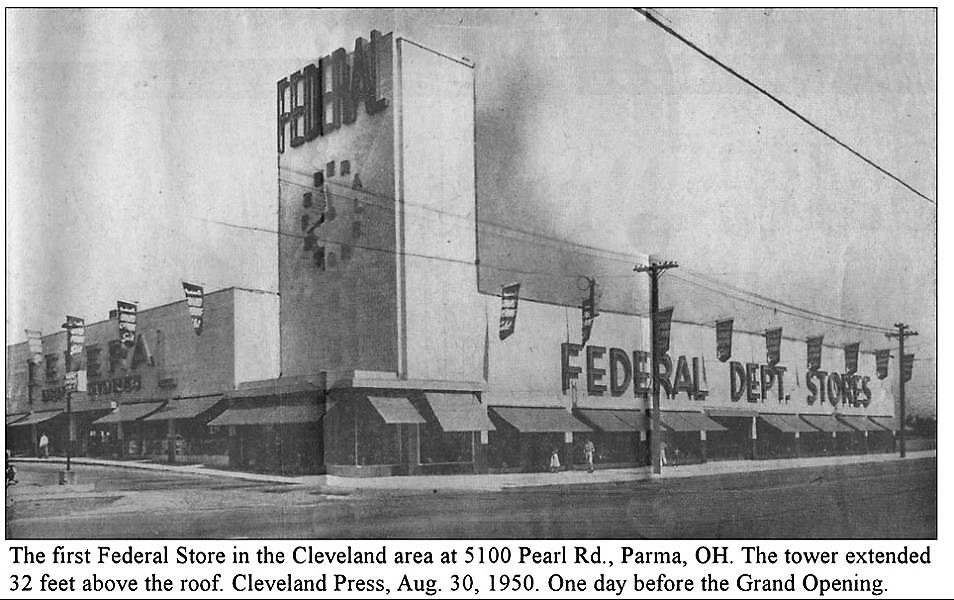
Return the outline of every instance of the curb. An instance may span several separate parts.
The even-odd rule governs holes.
[[[853,455],[799,459],[776,459],[769,461],[733,461],[705,463],[705,470],[699,465],[687,465],[680,467],[667,467],[660,476],[654,478],[647,467],[596,470],[595,474],[582,471],[568,471],[553,475],[542,473],[534,474],[440,475],[417,477],[348,478],[331,475],[309,475],[296,477],[203,468],[195,465],[173,466],[156,463],[116,461],[82,458],[70,459],[73,464],[88,466],[147,470],[209,477],[229,478],[255,482],[326,488],[342,491],[417,491],[499,491],[508,489],[603,483],[624,483],[772,471],[921,459],[938,456],[936,450],[910,451],[904,460],[896,454]],[[9,459],[15,463],[64,464],[65,457],[53,457],[46,459],[25,457]]]

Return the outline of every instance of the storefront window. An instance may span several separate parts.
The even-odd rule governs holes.
[[[465,463],[473,461],[473,432],[444,432],[437,423],[428,423],[421,425],[421,462],[425,464],[430,463]]]
[[[387,424],[371,407],[362,404],[357,412],[358,454],[358,465],[382,465],[397,464],[401,462],[398,446],[398,426]]]

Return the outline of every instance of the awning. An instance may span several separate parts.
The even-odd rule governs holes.
[[[898,430],[897,423],[895,417],[889,416],[873,416],[868,418],[883,429],[894,432]]]
[[[842,415],[838,417],[840,421],[859,431],[882,431],[882,426],[870,421],[867,417],[859,415]]]
[[[425,395],[442,429],[446,432],[473,431],[488,431],[496,429],[487,415],[486,407],[480,404],[473,393],[441,393],[427,392]]]
[[[661,423],[666,427],[674,431],[726,431],[727,429],[715,421],[703,414],[698,412],[687,412],[661,411],[660,415]]]
[[[767,414],[759,414],[759,418],[772,427],[782,432],[788,433],[803,432],[813,432],[817,430],[810,425],[799,419],[797,415]]]
[[[375,409],[388,424],[406,424],[425,423],[425,419],[420,414],[411,404],[407,398],[401,397],[386,397],[368,396],[369,401]]]
[[[590,409],[577,409],[580,415],[601,430],[611,432],[632,432],[648,430],[648,418],[641,412],[634,410]]]
[[[54,418],[65,413],[61,410],[53,410],[51,411],[46,411],[36,412],[31,414],[25,418],[16,422],[11,425],[13,427],[18,427],[42,423]]]
[[[210,397],[185,399],[176,399],[169,402],[163,409],[144,418],[143,421],[163,421],[171,419],[190,419],[195,417],[208,410],[221,400],[223,396],[214,396]]]
[[[852,428],[840,422],[832,415],[800,415],[801,418],[816,428],[826,432],[849,432],[854,431]]]
[[[8,426],[26,417],[30,413],[20,413],[14,414],[6,415],[6,425]]]
[[[225,396],[234,399],[270,397],[321,391],[323,387],[323,383],[319,377],[297,377],[291,377],[244,383],[238,389],[226,392]]]
[[[563,408],[509,407],[490,407],[498,416],[521,432],[534,433],[569,432],[583,432],[592,431],[592,429],[574,417]]]
[[[92,425],[98,425],[134,421],[138,420],[156,411],[162,406],[163,402],[145,402],[147,403],[127,404],[121,404],[112,412],[94,421]]]
[[[709,417],[727,417],[750,418],[757,416],[758,413],[754,410],[749,409],[731,408],[714,408],[706,411]]]
[[[229,408],[207,424],[211,426],[237,426],[305,423],[316,422],[320,420],[324,414],[318,404],[312,403],[304,403],[300,404],[274,405]]]

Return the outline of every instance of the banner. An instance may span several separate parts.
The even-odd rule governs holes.
[[[668,352],[670,347],[671,327],[672,318],[674,307],[667,308],[658,310],[656,314],[656,329],[654,337],[656,344],[656,350],[657,356],[662,356]]]
[[[31,330],[27,329],[26,332],[28,346],[28,350],[30,355],[29,361],[33,363],[38,363],[43,360],[42,339],[42,332],[38,330]]]
[[[903,380],[906,382],[911,380],[913,373],[913,369],[915,354],[904,354],[902,362],[902,366]]]
[[[83,355],[85,344],[85,321],[81,318],[67,315],[64,325],[67,335],[67,359],[66,372],[78,371],[82,369]]]
[[[85,321],[81,318],[67,315],[64,327],[67,332],[67,346],[69,354],[73,356],[78,356],[82,354],[85,344]]]
[[[884,349],[875,351],[876,367],[876,372],[878,379],[885,379],[888,375],[888,369],[891,349]]]
[[[514,283],[503,286],[501,294],[502,300],[499,328],[499,337],[502,341],[513,334],[515,330],[520,283]]]
[[[765,330],[766,349],[767,357],[767,364],[773,366],[779,363],[780,359],[780,348],[782,336],[782,327],[770,329]]]
[[[718,361],[725,362],[731,358],[732,350],[733,319],[724,319],[716,322],[716,335],[717,355]]]
[[[135,340],[137,316],[137,308],[136,304],[119,300],[117,303],[117,308],[119,339],[124,346],[129,347],[135,345]]]
[[[844,346],[845,360],[845,370],[847,374],[853,374],[857,372],[858,368],[858,363],[860,343],[856,341],[856,343],[847,344]]]
[[[821,363],[823,340],[823,336],[807,337],[807,368],[810,370],[819,370],[821,367]]]
[[[182,282],[183,287],[186,298],[188,311],[191,319],[192,325],[197,335],[201,335],[203,327],[204,301],[203,287],[198,285]]]
[[[590,337],[593,322],[598,313],[596,309],[595,290],[595,280],[589,280],[589,289],[587,297],[583,299],[582,308],[582,345],[586,345]]]

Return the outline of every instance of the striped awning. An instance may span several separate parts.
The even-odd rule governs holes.
[[[602,409],[578,409],[578,413],[586,420],[601,430],[611,432],[628,432],[647,431],[649,427],[649,420],[642,411],[632,410]]]
[[[502,419],[521,432],[534,433],[581,432],[593,431],[590,427],[574,417],[563,408],[513,407],[494,407],[490,409]]]
[[[850,432],[855,430],[842,423],[832,415],[800,415],[801,418],[817,429],[826,432]]]
[[[310,403],[239,407],[229,408],[207,424],[211,426],[241,426],[287,424],[318,422],[324,414],[318,404]]]
[[[194,418],[210,409],[222,399],[222,396],[213,396],[202,398],[180,399],[173,400],[160,410],[144,418],[143,421],[163,421],[171,419],[189,419]]]
[[[388,397],[368,396],[368,399],[371,404],[384,420],[387,424],[416,424],[425,423],[425,419],[420,414],[413,406],[407,398],[401,397]]]
[[[881,426],[869,420],[866,416],[858,415],[841,415],[837,418],[842,422],[859,431],[881,431],[884,429]]]
[[[53,410],[49,411],[35,412],[26,417],[11,424],[12,427],[16,427],[32,425],[42,423],[54,418],[65,413],[61,410]]]
[[[663,411],[659,414],[662,425],[673,431],[683,432],[692,431],[728,431],[725,427],[700,412],[689,412]]]
[[[782,432],[788,433],[803,432],[813,432],[818,430],[813,427],[799,418],[797,415],[781,414],[758,414],[759,418],[770,426]]]
[[[473,393],[441,393],[427,392],[425,395],[431,408],[441,427],[445,432],[478,431],[491,431],[496,429],[488,417],[486,407],[480,404]]]
[[[898,430],[898,424],[896,418],[891,416],[873,416],[868,418],[883,429],[894,432]]]
[[[29,413],[20,413],[14,414],[6,415],[6,425],[11,425],[16,422],[28,416]]]
[[[121,404],[115,410],[93,422],[94,425],[100,425],[134,421],[139,420],[159,409],[163,404],[163,402],[145,402],[147,403],[127,404]]]
[[[706,411],[709,417],[736,418],[751,418],[757,416],[757,411],[751,409],[733,408],[714,408]]]

